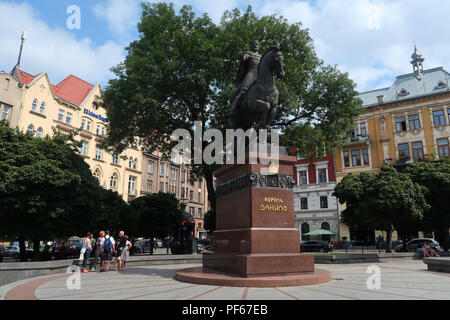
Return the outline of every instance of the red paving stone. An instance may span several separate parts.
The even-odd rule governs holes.
[[[15,287],[9,291],[8,291],[6,295],[5,300],[37,300],[39,299],[35,296],[35,292],[38,287],[46,283],[51,281],[69,276],[71,274],[64,274],[62,275],[57,275],[49,277],[33,280],[23,284]]]

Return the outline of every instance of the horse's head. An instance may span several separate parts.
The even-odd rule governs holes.
[[[272,54],[272,63],[274,75],[281,79],[283,78],[285,74],[283,66],[283,55],[281,51],[277,48],[275,48]]]

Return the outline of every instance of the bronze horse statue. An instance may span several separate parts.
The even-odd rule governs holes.
[[[259,128],[268,128],[275,116],[278,104],[279,92],[276,87],[274,79],[277,77],[281,79],[284,75],[283,62],[283,55],[278,47],[272,45],[264,54],[259,61],[257,78],[250,87],[246,95],[243,96],[238,106],[229,116],[229,125],[231,129],[242,129],[245,131],[253,126],[256,121],[259,125]]]

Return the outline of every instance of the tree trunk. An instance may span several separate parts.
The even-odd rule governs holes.
[[[386,253],[391,253],[392,251],[392,237],[393,229],[392,227],[388,227],[386,230],[387,235],[386,240]]]
[[[20,254],[20,261],[25,261],[27,260],[26,255],[25,241],[24,236],[19,236],[18,238],[19,242]]]
[[[33,246],[33,254],[32,261],[37,261],[39,260],[40,248],[40,240],[36,238],[32,238]]]

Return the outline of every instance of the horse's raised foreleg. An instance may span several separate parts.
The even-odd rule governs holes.
[[[266,120],[265,125],[268,126],[273,122],[276,114],[277,109],[277,105],[274,105],[270,110],[269,114]]]
[[[252,109],[258,112],[261,112],[261,117],[259,122],[262,127],[263,127],[266,125],[266,121],[268,114],[270,110],[270,103],[262,100],[255,100],[252,107],[254,107]]]

